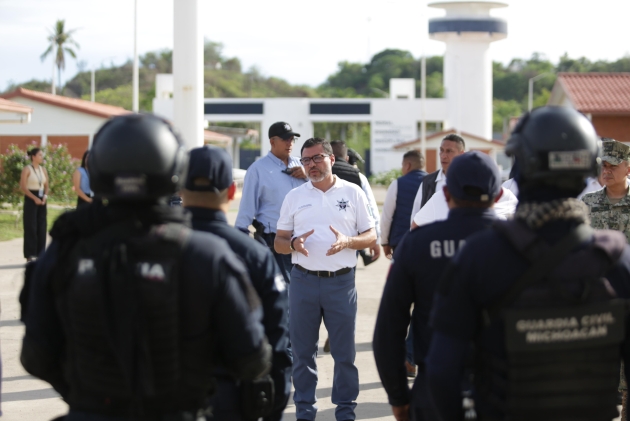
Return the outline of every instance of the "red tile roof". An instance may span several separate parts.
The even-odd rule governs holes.
[[[19,103],[13,102],[0,98],[0,111],[11,112],[25,114],[32,112],[32,108],[25,105]]]
[[[575,108],[581,112],[593,114],[630,114],[630,73],[560,73],[558,76],[558,81]]]
[[[482,137],[465,132],[458,132],[454,129],[438,132],[426,136],[427,142],[436,138],[442,138],[450,134],[457,134],[461,136],[499,145],[504,146],[504,143],[500,141],[492,139],[486,139]],[[392,148],[399,149],[409,147],[421,142],[421,139],[415,139],[413,140],[397,144]]]
[[[73,98],[66,97],[22,88],[18,88],[17,90],[1,96],[1,98],[9,99],[18,97],[25,98],[44,103],[65,108],[99,117],[108,118],[115,116],[132,113],[121,107],[114,106]]]

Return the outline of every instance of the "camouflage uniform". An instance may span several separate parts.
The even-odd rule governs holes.
[[[592,227],[596,229],[608,229],[620,231],[624,233],[630,244],[630,195],[626,195],[617,204],[611,204],[606,194],[606,187],[604,189],[584,195],[582,199],[590,209],[590,218]]]
[[[606,193],[608,189],[604,189],[584,195],[582,199],[590,209],[591,226],[596,229],[610,229],[620,231],[624,233],[630,243],[630,195],[626,194],[618,203],[612,204],[608,198]],[[603,148],[602,161],[606,161],[613,165],[619,165],[621,162],[626,161],[630,158],[630,147],[622,143],[612,140],[602,142]]]
[[[603,189],[592,193],[585,194],[582,199],[589,208],[590,214],[591,226],[596,229],[608,229],[620,231],[624,233],[628,242],[630,243],[630,194],[627,193],[618,203],[612,204],[608,198],[606,193],[607,189]],[[612,140],[602,142],[602,161],[606,161],[613,165],[618,165],[625,160],[627,163],[630,156],[630,147],[622,143]],[[620,373],[620,379],[619,390],[624,392],[628,389],[622,361]],[[623,406],[625,410],[625,401]]]

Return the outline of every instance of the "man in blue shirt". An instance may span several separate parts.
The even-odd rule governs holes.
[[[278,122],[269,127],[269,136],[271,148],[268,154],[255,162],[248,168],[244,181],[242,196],[235,227],[248,233],[248,226],[256,221],[257,230],[261,233],[261,237],[273,253],[287,283],[290,283],[290,272],[292,267],[290,255],[284,255],[276,253],[273,247],[281,206],[287,193],[293,189],[300,186],[306,182],[306,175],[298,157],[291,156],[295,140],[300,134],[294,132],[289,124],[284,122]]]
[[[432,334],[429,324],[429,316],[436,287],[451,258],[471,234],[488,228],[497,217],[491,207],[501,194],[500,174],[497,166],[489,156],[479,151],[472,151],[456,157],[452,162],[444,192],[450,209],[447,220],[417,228],[405,235],[396,250],[383,295],[377,319],[374,337],[374,354],[378,371],[397,420],[406,420],[405,416],[417,421],[438,419],[430,403],[425,385],[425,361]],[[411,395],[407,383],[405,362],[405,337],[410,319],[410,307],[414,304],[413,321],[414,360],[418,366],[416,379]]]
[[[226,368],[221,368],[217,374],[216,392],[211,399],[213,417],[208,419],[219,421],[227,420],[231,421],[248,420],[253,416],[247,414],[247,409],[255,406],[246,397],[242,390],[264,390],[265,382],[273,381],[276,399],[268,404],[267,411],[258,411],[264,415],[264,421],[279,421],[288,402],[291,386],[291,359],[288,352],[288,295],[285,281],[271,252],[264,246],[247,235],[228,225],[226,213],[236,191],[232,176],[232,164],[229,154],[220,148],[206,146],[190,150],[189,166],[182,195],[184,207],[192,214],[192,223],[193,229],[212,233],[226,240],[232,251],[242,258],[248,271],[253,286],[261,300],[263,311],[263,324],[268,341],[272,348],[272,361],[271,378],[248,385],[238,384],[237,380]]]

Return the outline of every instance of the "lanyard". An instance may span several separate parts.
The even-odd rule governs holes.
[[[38,174],[33,165],[31,165],[33,172],[38,180],[40,188],[41,190],[42,186],[43,175],[41,167],[39,168],[40,172],[40,174]]]

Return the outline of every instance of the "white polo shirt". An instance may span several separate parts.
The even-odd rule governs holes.
[[[376,226],[374,220],[370,212],[366,195],[359,186],[335,177],[335,183],[328,191],[324,192],[314,187],[311,181],[290,191],[283,201],[277,226],[278,230],[292,231],[293,236],[301,235],[314,228],[314,233],[305,240],[305,246],[309,253],[309,257],[297,252],[292,252],[292,263],[300,265],[309,270],[336,271],[343,268],[356,266],[356,250],[345,249],[331,256],[326,256],[327,252],[336,240],[336,236],[330,229],[331,224],[337,231],[347,236],[355,236]]]
[[[438,221],[447,219],[449,211],[445,196],[443,190],[438,190],[429,200],[414,217],[413,221],[418,226],[423,226]],[[503,193],[499,201],[494,204],[493,208],[496,213],[498,218],[503,220],[507,219],[513,215],[518,204],[518,198],[508,189],[503,187]]]

